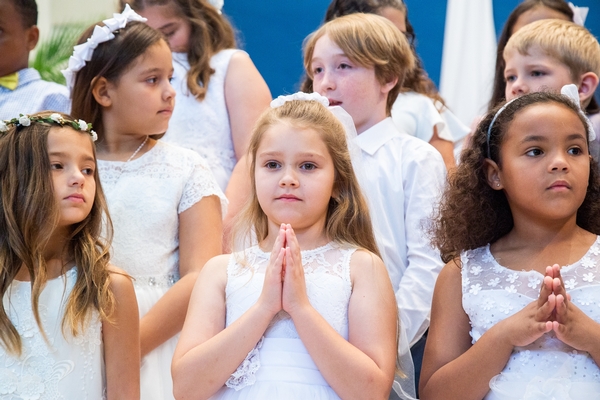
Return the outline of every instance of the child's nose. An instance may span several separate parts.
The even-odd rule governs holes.
[[[85,180],[85,177],[81,170],[75,169],[71,175],[70,180],[70,182],[69,182],[71,186],[82,186]]]
[[[529,93],[529,87],[527,83],[524,79],[520,78],[519,78],[512,84],[511,89],[511,91],[513,95],[514,96],[518,96]]]
[[[550,167],[551,171],[565,171],[569,169],[569,164],[567,160],[567,156],[561,152],[557,152],[557,153],[553,155],[551,160]]]
[[[319,86],[320,86],[319,90],[316,90],[322,94],[330,90],[334,90],[336,87],[335,80],[332,74],[326,71],[323,71],[321,81]]]
[[[298,186],[298,181],[297,176],[293,168],[289,167],[290,168],[284,168],[282,178],[281,176],[280,182],[280,186],[284,187],[286,186],[290,186],[294,187]]]

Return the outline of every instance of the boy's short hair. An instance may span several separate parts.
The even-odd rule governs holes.
[[[17,12],[20,16],[24,28],[29,28],[37,24],[38,16],[38,11],[37,4],[35,0],[7,0],[12,2]]]
[[[339,46],[348,58],[360,65],[374,69],[377,78],[382,85],[397,78],[398,82],[388,94],[386,111],[389,114],[401,88],[405,76],[415,65],[415,58],[406,37],[388,20],[378,15],[357,13],[337,18],[325,24],[306,39],[304,46],[304,64],[308,75],[312,80],[313,76],[311,65],[315,45],[319,38],[326,35]]]
[[[574,82],[586,72],[592,72],[600,77],[600,45],[597,39],[585,28],[569,21],[553,19],[546,19],[537,21],[527,25],[518,30],[509,40],[504,51],[504,57],[515,50],[522,54],[526,55],[532,47],[538,47],[549,56],[554,58],[569,68]]]

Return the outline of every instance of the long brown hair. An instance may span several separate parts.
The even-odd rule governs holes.
[[[357,13],[337,18],[325,24],[306,38],[304,49],[304,64],[306,72],[312,80],[313,75],[311,67],[314,49],[317,41],[326,34],[335,44],[337,44],[349,59],[358,64],[375,70],[375,74],[381,85],[398,78],[397,84],[388,92],[386,110],[388,116],[399,93],[406,75],[414,67],[415,58],[406,38],[390,21],[378,15]]]
[[[189,40],[188,58],[190,69],[187,75],[187,85],[191,93],[199,100],[203,100],[206,94],[211,76],[215,71],[210,66],[210,58],[221,50],[236,48],[234,31],[229,21],[217,10],[205,0],[135,0],[129,1],[119,0],[122,8],[129,2],[134,9],[141,11],[150,6],[161,5],[172,5],[179,16],[183,17],[189,21],[191,28]]]
[[[43,252],[58,222],[59,215],[54,195],[47,145],[49,130],[57,125],[32,121],[30,126],[11,126],[7,132],[0,135],[0,254],[0,299],[4,296],[21,268],[25,266],[29,273],[32,289],[32,306],[35,320],[43,333],[39,312],[39,297],[47,281],[47,272]],[[109,249],[112,229],[98,174],[95,169],[96,191],[91,211],[84,220],[73,225],[64,245],[64,254],[75,261],[77,272],[77,280],[67,301],[63,324],[63,331],[68,328],[73,335],[80,334],[92,309],[96,309],[104,320],[108,320],[116,303],[109,287]],[[0,345],[12,354],[20,354],[22,344],[20,336],[8,316],[4,307],[0,307]],[[101,239],[102,219],[106,219],[107,238]],[[72,117],[61,114],[66,121],[74,121]],[[35,116],[50,116],[49,111]],[[74,129],[66,126],[61,129]]]
[[[494,117],[502,105],[498,105],[483,118],[476,130],[469,146],[463,150],[459,164],[454,173],[448,176],[448,182],[431,231],[433,237],[432,242],[435,247],[439,248],[443,261],[448,262],[459,256],[462,251],[477,248],[496,241],[510,232],[514,224],[508,201],[503,191],[493,189],[489,186],[485,170],[485,162],[488,152],[487,131]],[[589,137],[589,129],[585,120],[574,103],[564,96],[547,92],[534,92],[520,97],[512,101],[498,115],[491,129],[489,143],[490,159],[502,166],[499,156],[504,137],[512,121],[521,112],[532,105],[554,103],[567,107],[579,117]],[[600,184],[597,162],[590,157],[590,173],[586,197],[577,212],[577,226],[600,235]]]
[[[250,200],[238,218],[234,233],[234,243],[241,243],[237,239],[247,237],[253,229],[259,242],[265,239],[268,233],[268,218],[260,206],[256,192],[256,183],[254,179],[256,167],[256,155],[264,134],[273,125],[283,123],[302,129],[312,129],[319,133],[333,161],[335,173],[334,196],[330,200],[326,218],[325,233],[329,240],[354,246],[365,249],[379,256],[367,205],[360,188],[353,169],[343,126],[327,108],[316,101],[305,101],[296,100],[286,102],[282,106],[266,110],[255,125],[249,147],[248,154],[251,161],[250,167],[252,192]]]
[[[160,32],[141,22],[129,22],[126,27],[114,32],[116,37],[106,42],[100,43],[94,51],[92,57],[81,70],[77,72],[73,89],[71,94],[72,100],[72,106],[71,113],[76,117],[92,123],[101,142],[103,138],[104,128],[102,121],[102,107],[95,99],[91,90],[94,83],[99,77],[103,77],[112,82],[117,82],[119,78],[138,57],[145,53],[148,48],[164,39]],[[78,42],[80,44],[87,41],[92,34],[96,24],[87,29],[81,36]],[[104,26],[103,22],[96,25]]]

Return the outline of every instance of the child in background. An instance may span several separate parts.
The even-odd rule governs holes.
[[[353,14],[331,20],[306,39],[304,55],[305,70],[313,81],[314,90],[329,99],[330,104],[342,106],[354,120],[358,135],[354,141],[361,150],[360,155],[362,166],[360,173],[365,179],[361,183],[372,214],[375,235],[395,291],[402,324],[411,346],[415,345],[427,330],[434,284],[442,265],[438,252],[432,248],[424,232],[444,183],[445,167],[441,156],[431,145],[399,131],[390,117],[390,111],[400,90],[404,76],[414,65],[414,55],[404,35],[387,19],[373,14]],[[412,358],[419,358],[417,353]]]
[[[393,381],[397,325],[397,315],[393,292],[388,275],[378,253],[371,226],[368,210],[354,174],[342,125],[326,107],[326,98],[301,93],[274,101],[271,108],[257,122],[249,149],[251,163],[252,197],[240,218],[242,233],[254,231],[258,244],[240,252],[215,258],[208,263],[201,273],[193,293],[184,327],[173,361],[172,369],[177,398],[248,399],[298,399],[387,398]]]
[[[150,138],[166,130],[173,109],[175,92],[169,82],[173,70],[170,50],[161,33],[144,24],[141,17],[127,7],[125,11],[85,32],[76,48],[67,76],[73,75],[73,114],[93,121],[98,131],[98,167],[115,230],[112,263],[125,267],[135,279],[135,287],[139,305],[142,366],[141,375],[142,399],[173,399],[170,366],[178,335],[184,320],[190,295],[198,272],[209,259],[221,252],[221,220],[226,201],[205,161],[195,152]],[[88,43],[100,43],[94,50]]]
[[[420,393],[422,399],[568,399],[579,400],[596,398],[600,390],[600,355],[597,344],[600,339],[600,259],[600,207],[600,185],[597,166],[590,158],[587,145],[594,135],[574,93],[572,97],[544,92],[536,92],[519,97],[489,113],[479,125],[469,148],[464,150],[460,164],[451,178],[439,211],[434,240],[447,264],[441,272],[435,288],[431,325],[424,358]]]
[[[428,142],[438,150],[442,156],[448,169],[455,167],[455,160],[454,153],[460,151],[463,138],[468,134],[469,128],[465,126],[449,111],[434,84],[429,78],[418,57],[414,45],[416,38],[414,31],[408,19],[408,11],[405,3],[401,0],[332,0],[325,15],[325,23],[335,18],[355,13],[370,13],[380,15],[391,21],[408,39],[415,58],[415,66],[407,72],[400,91],[391,111],[392,119],[400,131],[404,132]],[[302,91],[313,92],[312,81],[307,75],[304,81]]]
[[[506,85],[505,97],[508,101],[523,94],[545,89],[558,90],[565,84],[576,84],[579,94],[579,98],[582,108],[587,111],[594,100],[593,96],[599,82],[600,70],[600,45],[597,40],[587,29],[571,22],[554,19],[547,19],[534,22],[523,27],[510,38],[504,50],[505,69],[504,74]],[[590,145],[590,153],[596,160],[600,162],[600,138],[596,138]],[[595,124],[594,130],[600,133],[600,118]]]
[[[139,345],[138,314],[133,286],[128,276],[109,264],[109,240],[100,239],[102,220],[106,215],[105,201],[98,179],[91,127],[64,114],[44,112],[0,122],[0,265],[0,294],[4,302],[0,312],[0,398],[5,399],[139,399]]]
[[[47,110],[55,110],[68,113],[70,109],[70,102],[68,89],[61,85],[50,82],[42,81],[39,73],[34,68],[28,68],[29,56],[30,51],[34,49],[39,39],[39,31],[36,25],[38,14],[36,0],[0,0],[0,32],[2,36],[0,43],[0,119],[7,119],[20,114],[29,114]]]
[[[221,4],[216,8],[206,0],[134,0],[130,3],[135,10],[148,19],[147,23],[165,34],[172,50],[174,62],[173,86],[178,94],[176,107],[163,140],[191,149],[202,155],[211,167],[217,181],[231,202],[226,226],[246,201],[249,191],[247,181],[248,167],[246,161],[238,162],[247,152],[252,127],[262,112],[268,107],[271,97],[268,87],[246,52],[236,49],[233,27],[220,11]],[[228,185],[233,173],[233,184]],[[128,2],[121,0],[121,7]]]

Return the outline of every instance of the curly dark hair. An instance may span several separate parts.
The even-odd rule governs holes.
[[[501,104],[490,111],[479,124],[469,146],[463,150],[459,164],[454,173],[449,175],[445,191],[436,213],[431,231],[432,244],[439,249],[443,262],[448,262],[458,257],[463,251],[477,248],[496,241],[510,232],[513,226],[513,217],[506,197],[503,191],[493,189],[489,186],[485,170],[485,161],[488,157],[487,131],[494,117],[503,105]],[[538,104],[557,103],[570,109],[577,114],[589,135],[589,128],[584,117],[576,104],[566,97],[558,94],[547,92],[537,92],[522,96],[508,103],[497,117],[492,127],[489,142],[490,158],[501,167],[499,153],[505,134],[516,115],[530,106]],[[577,225],[595,234],[600,234],[600,183],[597,162],[590,157],[590,173],[586,197],[577,212]]]

